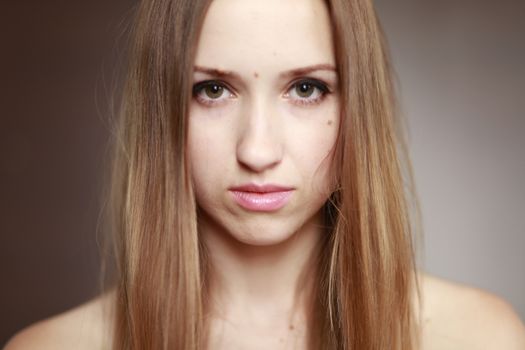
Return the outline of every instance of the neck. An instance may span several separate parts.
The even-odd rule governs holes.
[[[321,227],[320,213],[306,223],[287,240],[270,246],[260,246],[248,245],[238,241],[222,228],[212,224],[210,220],[202,220],[199,227],[200,234],[207,249],[207,255],[209,270],[208,278],[210,309],[212,313],[228,314],[241,312],[258,314],[271,313],[269,314],[284,313],[291,317],[298,311],[303,312],[310,304],[315,279],[318,251],[324,231]]]

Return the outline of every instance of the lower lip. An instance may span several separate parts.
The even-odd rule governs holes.
[[[237,204],[246,209],[252,211],[269,212],[279,210],[287,204],[292,194],[293,190],[270,192],[263,193],[239,191],[232,190],[231,192]]]

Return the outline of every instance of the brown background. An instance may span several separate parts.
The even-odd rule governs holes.
[[[33,322],[65,310],[94,296],[97,291],[99,260],[96,235],[107,140],[107,96],[116,62],[115,41],[124,27],[123,20],[135,2],[131,0],[47,1],[3,1],[0,16],[0,119],[0,346],[17,330]],[[399,73],[404,108],[409,119],[416,177],[422,199],[426,233],[425,258],[427,269],[433,273],[490,290],[506,298],[525,317],[525,214],[525,68],[525,3],[520,0],[491,1],[487,0],[379,0],[377,4],[393,48],[394,62]]]
[[[378,0],[378,5],[392,48],[394,63],[400,79],[403,108],[408,118],[411,133],[410,144],[421,202],[425,232],[424,262],[427,270],[434,274],[490,291],[508,300],[525,320],[525,13],[525,1],[519,0]]]
[[[95,236],[100,205],[100,190],[103,178],[107,140],[108,92],[111,88],[116,60],[115,41],[124,29],[123,20],[135,0],[43,1],[3,1],[0,17],[0,79],[1,83],[0,172],[0,346],[17,330],[35,321],[71,307],[95,295],[98,285],[99,258]]]

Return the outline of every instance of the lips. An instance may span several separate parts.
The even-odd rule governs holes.
[[[246,184],[229,188],[229,191],[232,195],[236,203],[243,208],[250,211],[263,212],[267,212],[276,211],[284,207],[289,201],[295,189],[292,187],[269,184],[262,185],[252,184]]]

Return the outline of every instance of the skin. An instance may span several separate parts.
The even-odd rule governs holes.
[[[265,1],[219,0],[212,3],[206,17],[197,50],[194,81],[199,89],[202,81],[213,81],[222,87],[222,92],[214,93],[218,86],[209,86],[196,91],[190,110],[189,125],[189,153],[197,202],[202,210],[198,229],[208,248],[214,269],[211,277],[212,305],[212,333],[211,348],[247,348],[256,343],[268,350],[302,343],[306,331],[303,301],[309,290],[301,280],[301,272],[308,270],[308,263],[323,232],[320,212],[332,189],[330,168],[339,124],[337,79],[328,12],[321,1]],[[269,212],[258,212],[245,209],[236,203],[228,188],[246,183],[273,184],[295,188],[290,201],[281,209]],[[322,86],[307,85],[302,94],[300,84],[315,78]],[[203,71],[211,69],[231,73],[232,76]],[[296,70],[314,66],[308,73]]]
[[[305,349],[305,305],[309,289],[307,278],[310,259],[322,234],[319,211],[333,186],[330,174],[331,154],[339,121],[336,78],[330,70],[310,72],[306,76],[322,80],[335,91],[316,105],[298,105],[291,85],[304,75],[283,77],[281,73],[309,65],[334,63],[328,15],[321,0],[269,0],[264,2],[240,0],[215,0],[206,17],[197,52],[196,66],[236,72],[237,79],[200,72],[194,74],[195,84],[211,79],[225,81],[231,89],[216,106],[204,105],[205,91],[198,90],[190,110],[189,151],[196,197],[200,208],[200,232],[213,261],[210,349]],[[422,350],[444,349],[525,349],[525,328],[510,306],[500,298],[479,290],[421,275],[422,306],[416,310],[421,314]],[[113,296],[111,292],[58,316],[40,322],[20,332],[7,344],[6,349],[109,349],[112,337],[107,331],[112,321],[110,310]],[[228,187],[252,181],[259,183],[270,182],[294,187],[293,197],[284,208],[270,213],[254,213],[239,207],[228,192]]]

